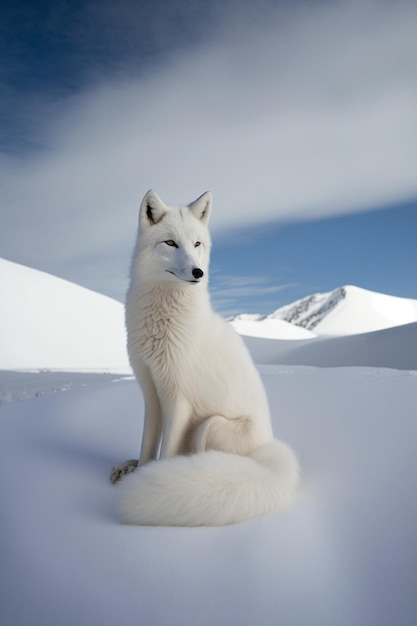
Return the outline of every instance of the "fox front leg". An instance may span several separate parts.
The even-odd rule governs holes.
[[[161,459],[171,458],[181,453],[183,449],[186,435],[190,423],[191,415],[191,408],[188,402],[182,398],[178,398],[173,402],[168,402],[162,407],[163,417],[163,421],[162,438],[160,456]]]
[[[141,387],[145,403],[144,427],[143,429],[140,459],[132,459],[113,467],[110,476],[111,483],[115,483],[124,476],[134,471],[139,467],[157,458],[161,435],[161,410],[156,390],[149,369],[142,363],[138,364],[136,375]]]
[[[156,460],[160,444],[162,432],[162,425],[161,408],[156,388],[149,369],[142,363],[138,371],[140,375],[140,384],[144,398],[145,404],[144,426],[143,431],[139,465],[142,466],[152,460]]]

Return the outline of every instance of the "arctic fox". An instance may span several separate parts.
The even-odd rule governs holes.
[[[126,320],[129,358],[145,399],[145,418],[140,458],[114,467],[111,476],[113,483],[123,476],[120,500],[121,517],[125,523],[147,525],[206,526],[232,524],[276,510],[289,501],[298,481],[298,463],[291,449],[273,437],[267,399],[260,377],[242,340],[230,325],[212,310],[208,292],[208,266],[211,245],[208,224],[212,201],[211,194],[206,192],[190,205],[179,207],[167,206],[152,189],[145,195],[140,208],[138,235],[131,270],[131,280],[126,303]]]

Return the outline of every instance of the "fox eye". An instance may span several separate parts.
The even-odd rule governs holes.
[[[178,247],[174,240],[168,240],[164,242],[169,246],[174,247]]]
[[[201,244],[200,240],[199,242],[198,240],[195,244],[195,247],[199,247]]]

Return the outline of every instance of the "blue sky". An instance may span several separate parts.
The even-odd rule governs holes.
[[[140,201],[147,189],[153,186],[168,204],[187,203],[209,188],[214,195],[211,285],[215,307],[227,315],[239,311],[268,312],[299,297],[348,283],[392,294],[417,298],[417,256],[415,244],[417,200],[417,5],[407,0],[348,0],[300,2],[231,0],[73,1],[3,3],[0,9],[1,79],[0,255],[62,277],[123,300]]]
[[[413,202],[400,206],[334,218],[285,224],[274,223],[215,237],[212,264],[213,288],[213,302],[230,315],[237,312],[268,313],[281,306],[311,293],[329,291],[340,285],[354,284],[363,288],[411,298],[417,298],[417,247],[415,242],[417,229],[417,204]]]

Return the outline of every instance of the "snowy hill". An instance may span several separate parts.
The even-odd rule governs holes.
[[[51,275],[0,258],[1,307],[0,312],[0,369],[57,369],[130,371],[125,345],[124,308],[122,304],[112,299]]]
[[[417,322],[417,300],[398,297],[367,290],[354,286],[348,285],[326,293],[317,293],[280,308],[269,315],[265,319],[280,319],[310,330],[319,335],[345,335],[370,332],[396,326]]]

